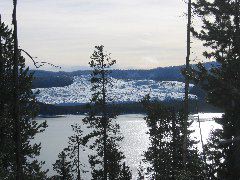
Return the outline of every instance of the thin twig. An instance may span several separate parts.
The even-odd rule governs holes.
[[[18,49],[23,52],[31,59],[34,64],[35,67],[38,68],[39,68],[47,64],[48,65],[52,66],[53,67],[61,69],[61,67],[48,62],[42,61],[40,62],[33,60],[38,58],[36,57],[31,56],[28,52],[22,49]]]

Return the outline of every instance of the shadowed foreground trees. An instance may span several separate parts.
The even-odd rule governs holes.
[[[53,170],[57,172],[59,174],[54,176],[50,179],[59,180],[70,180],[74,179],[74,177],[72,173],[72,165],[70,161],[68,159],[67,161],[67,156],[65,152],[63,150],[60,154],[59,152],[58,158],[54,164],[53,165]]]
[[[37,133],[44,131],[46,123],[40,124],[33,120],[36,116],[38,107],[37,108],[35,97],[31,89],[33,74],[28,74],[28,69],[25,65],[25,60],[21,55],[20,51],[14,47],[14,43],[13,32],[4,23],[0,23],[0,44],[1,49],[0,54],[1,61],[0,62],[0,77],[1,81],[0,100],[0,107],[1,105],[0,115],[0,179],[42,179],[46,178],[46,172],[42,171],[41,168],[42,162],[39,162],[34,158],[39,155],[41,146],[38,144],[29,143]],[[16,77],[18,82],[17,85],[18,87],[16,92],[16,84],[14,80]],[[18,123],[17,121],[18,132],[16,132],[16,112]],[[15,103],[16,98],[18,98],[18,104]],[[14,58],[18,58],[16,63]]]
[[[240,179],[240,167],[239,163],[240,157],[240,141],[238,140],[240,136],[240,57],[240,0],[218,1],[197,0],[193,5],[195,13],[200,17],[203,24],[200,30],[192,29],[193,35],[198,39],[202,41],[204,46],[209,49],[202,54],[208,59],[217,61],[218,65],[208,70],[200,63],[199,63],[197,68],[192,70],[192,79],[207,92],[207,101],[214,105],[223,109],[225,113],[222,119],[217,121],[224,128],[216,131],[212,136],[215,136],[210,143],[208,149],[214,149],[219,152],[212,154],[207,154],[207,158],[214,158],[214,167],[218,168],[214,171],[218,172],[214,178],[221,179]],[[211,160],[209,163],[211,167]]]
[[[172,107],[166,106],[159,102],[155,101],[151,101],[149,96],[146,96],[142,103],[146,110],[146,117],[144,118],[149,128],[150,142],[151,142],[150,146],[144,155],[146,163],[151,165],[147,169],[147,176],[151,179],[157,180],[160,179],[164,180],[173,179],[173,180],[180,179],[185,180],[200,179],[204,179],[205,175],[203,171],[204,164],[197,149],[195,149],[196,141],[190,139],[190,136],[193,131],[187,130],[187,145],[186,158],[184,161],[182,157],[183,153],[184,134],[185,128],[184,126],[185,114],[183,111],[177,111]],[[192,122],[188,120],[187,125],[188,130]],[[186,161],[186,164],[183,163]]]
[[[85,144],[83,137],[83,132],[80,125],[76,124],[72,125],[72,127],[73,133],[75,134],[70,137],[69,138],[68,146],[65,150],[67,153],[71,161],[72,171],[76,174],[77,180],[81,180],[81,173],[85,171],[82,170],[83,163],[82,165],[80,158],[81,149],[83,149]]]
[[[53,176],[52,179],[60,179],[65,180],[72,179],[81,180],[82,178],[82,173],[84,173],[82,161],[80,158],[81,153],[85,146],[86,142],[84,142],[81,126],[79,124],[75,124],[71,126],[74,133],[69,139],[68,143],[68,147],[63,150],[58,156],[58,160],[53,164],[53,168],[57,173],[57,175]]]

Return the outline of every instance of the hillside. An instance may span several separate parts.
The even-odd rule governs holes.
[[[120,70],[118,69],[112,70],[111,76],[114,78],[119,79],[128,80],[126,79],[139,80],[143,80],[145,79],[159,81],[178,81],[183,82],[184,78],[181,73],[181,69],[185,66],[172,66],[168,67],[160,67],[152,69],[146,70]],[[65,72],[61,71],[57,72],[47,71],[38,70],[35,70],[30,72],[34,72],[35,79],[33,83],[34,88],[60,87],[67,86],[73,83],[74,79],[75,76],[79,76],[88,75],[92,72],[88,70],[82,70],[70,72]],[[217,64],[214,62],[209,62],[204,64],[207,68],[211,67],[212,64],[215,65]]]
[[[184,96],[184,83],[177,81],[164,81],[146,80],[148,79],[142,80],[138,80],[128,79],[128,80],[112,78],[112,87],[108,90],[109,97],[118,103],[135,102],[139,102],[145,95],[150,94],[152,98],[157,99],[162,101],[177,100],[183,100]],[[74,80],[72,84],[67,86],[61,87],[39,88],[35,90],[39,90],[39,94],[37,96],[37,100],[42,103],[60,105],[70,105],[83,104],[88,102],[92,95],[91,92],[90,75],[83,75],[81,76],[74,76]],[[197,99],[197,95],[190,94],[190,99]],[[194,87],[190,84],[190,88]]]
[[[181,73],[182,66],[158,68],[147,70],[113,70],[111,75],[113,82],[113,87],[109,92],[113,100],[119,104],[122,104],[120,112],[142,112],[142,110],[138,103],[146,94],[150,93],[151,97],[175,105],[182,101],[184,96],[184,85],[183,81],[184,79]],[[35,77],[34,83],[35,91],[39,90],[39,94],[37,95],[37,99],[41,104],[40,109],[41,113],[60,114],[64,112],[67,113],[72,113],[85,112],[84,108],[84,104],[88,102],[91,96],[90,85],[91,87],[89,80],[91,71],[87,70],[82,70],[70,72],[54,72],[37,70],[34,75]],[[204,102],[205,94],[200,88],[191,84],[190,87],[190,98],[193,100],[198,99],[203,111],[211,110],[215,111],[214,107],[208,105]],[[208,69],[212,63],[206,63],[205,65]],[[196,102],[193,102],[193,112]]]

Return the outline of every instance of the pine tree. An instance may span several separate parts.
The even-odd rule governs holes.
[[[65,180],[72,180],[73,178],[72,171],[72,167],[71,162],[67,160],[67,156],[65,152],[63,150],[60,154],[59,152],[58,158],[60,159],[56,160],[56,161],[53,165],[53,169],[59,174],[54,176],[52,179]]]
[[[116,117],[116,113],[113,112],[108,108],[111,101],[111,96],[109,93],[109,88],[111,88],[111,79],[109,75],[111,71],[108,69],[117,62],[111,59],[109,54],[104,53],[104,46],[100,46],[95,46],[96,50],[94,52],[91,57],[90,66],[94,69],[91,75],[92,93],[92,97],[91,102],[89,106],[89,111],[87,117],[83,121],[93,131],[84,138],[88,140],[93,139],[94,141],[89,147],[97,152],[97,155],[89,155],[89,162],[91,166],[92,170],[92,178],[95,180],[119,179],[121,175],[121,162],[124,158],[123,154],[120,150],[119,143],[123,138],[120,133],[120,128],[118,124],[113,121]],[[125,170],[127,169],[125,165]]]
[[[217,177],[225,179],[240,179],[240,173],[239,159],[240,155],[239,146],[240,141],[238,140],[240,136],[240,122],[239,118],[240,110],[240,46],[240,12],[239,10],[240,4],[239,0],[234,0],[222,1],[216,0],[212,1],[202,0],[197,0],[193,5],[195,13],[200,17],[203,24],[200,31],[193,28],[192,31],[194,36],[203,42],[203,44],[208,50],[202,53],[206,58],[217,61],[217,65],[207,70],[200,62],[197,67],[198,68],[192,70],[192,79],[204,89],[207,93],[207,101],[212,104],[222,109],[225,113],[224,117],[218,121],[222,126],[224,130],[216,130],[219,132],[215,134],[220,136],[215,139],[224,138],[222,140],[230,143],[223,143],[221,147],[222,154],[217,158],[224,159],[223,165],[220,164],[214,167],[225,167],[214,170],[218,173]],[[219,160],[214,162],[220,162]]]
[[[13,6],[12,23],[14,28],[13,29],[13,44],[14,48],[13,57],[13,88],[13,100],[12,98],[13,104],[13,111],[12,115],[14,122],[14,142],[15,148],[16,172],[16,179],[21,180],[23,179],[23,171],[21,155],[22,146],[21,145],[21,141],[20,122],[20,118],[19,99],[19,68],[18,70],[19,64],[19,56],[18,41],[17,22],[16,12],[17,4],[17,0],[13,0]]]
[[[221,179],[222,175],[222,172],[224,172],[224,158],[225,158],[222,153],[221,147],[219,145],[222,138],[222,130],[218,129],[216,130],[212,130],[209,137],[206,145],[204,145],[204,149],[206,153],[207,165],[207,177],[212,180],[216,180]]]
[[[186,69],[185,84],[185,91],[184,108],[185,113],[184,130],[184,134],[183,151],[183,164],[186,165],[187,159],[187,139],[187,124],[189,112],[189,84],[190,82],[188,74],[190,69],[190,64],[191,40],[191,30],[190,32],[191,27],[192,9],[192,1],[190,0],[188,0],[188,16],[187,33],[187,51],[186,62],[186,66],[185,71]],[[185,167],[186,169],[186,166]]]
[[[131,180],[132,178],[132,174],[130,168],[127,166],[126,165],[125,161],[122,165],[120,175],[118,178],[120,180]]]
[[[6,44],[10,44],[9,41],[12,41],[12,37],[11,39],[12,34],[11,30],[9,30],[7,26],[2,22],[0,24],[0,80],[1,87],[0,90],[0,110],[1,108],[0,115],[0,168],[1,166],[0,173],[0,177],[4,177],[6,172],[8,172],[6,170],[9,165],[8,161],[6,160],[8,159],[10,154],[9,153],[7,149],[9,149],[8,145],[9,146],[13,146],[9,143],[9,136],[8,134],[10,130],[11,130],[7,124],[9,116],[7,111],[6,110],[5,105],[6,107],[6,102],[10,100],[10,93],[7,86],[6,87],[7,78],[6,73],[8,72],[6,66],[7,63],[5,55],[7,50],[6,46],[3,45]]]
[[[144,167],[142,166],[142,162],[140,162],[140,164],[138,168],[138,173],[137,180],[144,180]]]
[[[156,101],[151,101],[150,96],[146,96],[142,102],[146,110],[146,117],[144,118],[149,128],[150,142],[151,142],[150,146],[144,155],[146,162],[151,165],[147,169],[147,174],[150,179],[190,179],[204,179],[204,175],[202,171],[203,164],[198,152],[194,147],[197,142],[190,139],[190,134],[193,132],[189,130],[187,132],[187,149],[186,164],[183,164],[183,151],[182,147],[184,142],[184,136],[183,132],[185,131],[184,123],[185,113],[182,111],[175,111],[174,107],[169,107],[164,105],[160,102]],[[192,122],[187,121],[188,129]]]
[[[75,173],[77,178],[77,180],[81,180],[81,173],[85,172],[82,169],[83,164],[81,164],[80,157],[80,150],[85,148],[84,147],[86,142],[84,142],[83,136],[83,132],[80,125],[76,124],[71,126],[75,134],[70,137],[69,138],[68,146],[65,150],[67,155],[71,161],[71,165],[73,173]]]
[[[1,48],[1,72],[0,76],[2,84],[0,94],[1,108],[0,121],[1,119],[0,128],[0,141],[1,139],[0,148],[0,179],[42,179],[46,178],[46,172],[42,171],[41,168],[43,162],[39,162],[34,158],[39,155],[41,146],[38,144],[33,144],[31,141],[37,133],[44,131],[46,127],[46,123],[40,124],[33,119],[36,117],[38,108],[36,102],[35,96],[31,89],[32,87],[33,74],[29,73],[28,69],[25,65],[25,60],[18,49],[17,58],[17,66],[16,63],[16,56],[15,49],[16,51],[14,33],[3,23],[0,24]],[[18,87],[16,92],[16,82],[12,80],[17,78],[18,83]],[[19,103],[15,104],[17,96]],[[16,78],[16,67],[18,72]],[[20,136],[20,141],[16,143],[19,139]],[[16,132],[16,125],[18,129]]]

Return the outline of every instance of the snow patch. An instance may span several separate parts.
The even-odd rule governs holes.
[[[125,80],[112,78],[112,87],[108,89],[108,93],[111,99],[116,102],[137,102],[141,100],[145,95],[150,94],[153,99],[157,99],[162,101],[165,100],[173,100],[171,99],[182,100],[184,97],[184,83],[176,81],[165,81],[143,80]],[[39,88],[34,90],[39,90],[39,94],[37,96],[37,100],[44,103],[49,104],[74,104],[87,103],[91,97],[92,94],[90,88],[91,90],[90,76],[83,75],[85,76],[75,76],[74,81],[71,85],[63,87]],[[192,99],[196,99],[198,96],[190,94],[189,97]],[[191,83],[190,88],[194,87]]]

